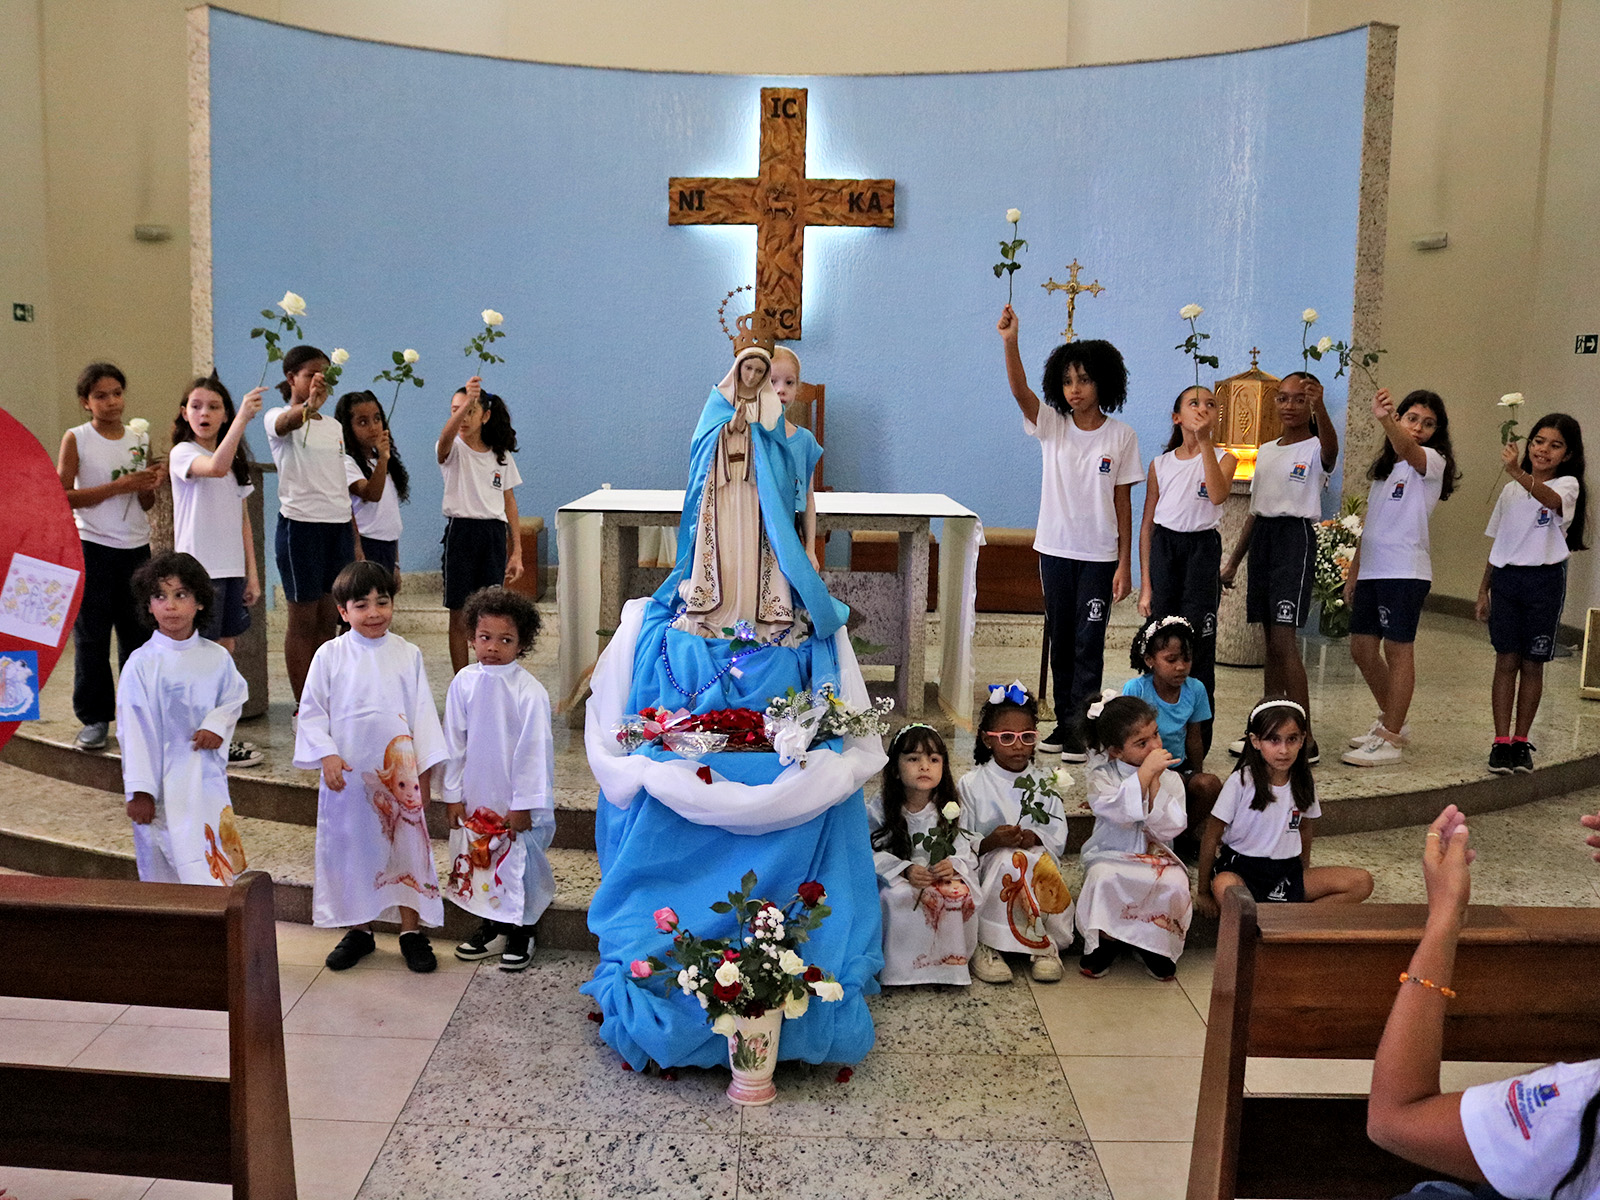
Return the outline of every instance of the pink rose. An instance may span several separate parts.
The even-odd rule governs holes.
[[[678,916],[672,908],[664,907],[655,911],[653,915],[656,926],[659,932],[670,933],[675,930],[679,922]]]
[[[653,969],[647,961],[643,960],[634,960],[630,965],[630,972],[633,978],[642,980],[650,977],[653,973]]]

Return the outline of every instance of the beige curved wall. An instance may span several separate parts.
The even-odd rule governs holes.
[[[542,0],[341,0],[240,0],[234,10],[335,33],[449,50],[605,66],[761,73],[899,72],[1046,67],[1216,52],[1280,42],[1382,20],[1400,26],[1385,291],[1383,379],[1400,390],[1427,385],[1450,401],[1458,451],[1469,478],[1434,520],[1436,592],[1474,595],[1488,545],[1481,536],[1496,459],[1494,401],[1503,391],[1524,390],[1534,408],[1564,408],[1588,423],[1600,446],[1600,356],[1574,357],[1572,334],[1600,331],[1600,245],[1590,227],[1600,203],[1600,88],[1589,66],[1600,59],[1600,5],[1590,0],[1195,0],[812,0],[798,5],[706,0],[687,6],[628,0],[553,3]],[[95,356],[113,357],[128,370],[135,394],[163,410],[189,370],[185,15],[182,0],[0,0],[0,212],[0,301],[32,301],[40,318],[32,326],[0,321],[0,400],[51,446],[77,417],[70,387],[77,368]],[[1581,558],[1573,569],[1569,613],[1589,602],[1592,568]],[[1439,230],[1450,234],[1446,251],[1415,251],[1411,238]],[[263,121],[292,115],[292,97],[262,97]],[[134,225],[168,225],[171,242],[135,242]]]

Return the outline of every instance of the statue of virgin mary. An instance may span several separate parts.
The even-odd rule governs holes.
[[[858,1062],[873,1045],[873,1027],[865,1002],[882,964],[880,910],[862,787],[887,761],[878,737],[831,739],[785,767],[774,752],[719,752],[694,762],[652,743],[628,752],[613,734],[621,719],[646,707],[702,713],[737,707],[763,712],[775,698],[829,684],[852,707],[869,708],[870,699],[844,627],[848,609],[830,596],[796,529],[821,450],[808,431],[787,424],[769,378],[773,340],[750,328],[748,317],[740,319],[732,367],[707,398],[694,436],[675,567],[653,596],[627,602],[617,631],[593,670],[585,730],[586,753],[601,790],[595,833],[602,880],[589,909],[589,925],[600,941],[601,962],[584,989],[602,1008],[601,1037],[635,1067],[726,1063],[727,1040],[713,1033],[699,1003],[676,988],[640,987],[629,978],[632,961],[665,954],[672,937],[657,930],[652,913],[670,907],[701,938],[732,933],[732,918],[709,911],[752,869],[759,875],[759,895],[782,904],[807,880],[823,884],[832,913],[804,947],[805,958],[834,975],[845,991],[840,1002],[812,1002],[803,1016],[785,1021],[779,1057],[814,1062]]]

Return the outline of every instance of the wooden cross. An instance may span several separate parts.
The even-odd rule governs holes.
[[[1105,289],[1096,280],[1087,286],[1078,282],[1078,274],[1083,266],[1075,259],[1068,267],[1070,273],[1068,282],[1064,284],[1058,283],[1052,277],[1045,283],[1041,285],[1048,293],[1063,291],[1067,293],[1068,307],[1067,327],[1063,332],[1064,339],[1069,342],[1074,339],[1073,323],[1076,295],[1086,292],[1096,296]]]
[[[668,224],[757,225],[756,306],[780,341],[802,339],[802,269],[805,226],[893,227],[894,221],[894,180],[808,179],[805,172],[807,88],[761,88],[760,166],[757,178],[669,178]]]

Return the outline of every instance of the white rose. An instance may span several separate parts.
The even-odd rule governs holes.
[[[677,981],[680,988],[686,995],[691,995],[695,993],[694,978],[687,969],[679,971]]]
[[[806,993],[796,998],[792,997],[784,1001],[784,1014],[787,1019],[796,1019],[804,1015],[809,1006],[809,997]]]
[[[740,981],[740,971],[737,961],[726,961],[715,971],[715,978],[717,982],[725,986],[730,986]]]
[[[1498,403],[1501,407],[1516,407],[1524,404],[1524,398],[1523,394],[1519,392],[1503,395]]]
[[[812,990],[819,999],[826,1002],[835,1002],[843,999],[842,985],[833,980],[823,980],[812,985]]]
[[[408,348],[403,351],[402,356],[404,362],[408,364],[414,364],[419,361],[420,355],[415,349]]]
[[[1062,792],[1070,790],[1074,785],[1074,778],[1072,773],[1066,766],[1056,769],[1052,777],[1052,781],[1057,791]]]
[[[1185,320],[1193,320],[1203,313],[1203,308],[1196,304],[1191,303],[1186,305],[1180,309],[1180,317]]]
[[[1302,322],[1308,325],[1313,323],[1317,320],[1319,315],[1315,309],[1308,308],[1302,312]]]
[[[1360,516],[1354,513],[1350,513],[1341,518],[1339,523],[1345,529],[1352,532],[1359,533],[1362,527],[1362,522]]]
[[[1332,349],[1333,343],[1331,337],[1323,337],[1315,344],[1319,352],[1326,354]]]
[[[948,821],[956,821],[960,813],[960,806],[956,801],[946,802],[942,809],[941,813],[944,819]]]
[[[1009,208],[1006,214],[1006,221],[1015,225],[1020,221],[1021,213],[1019,209],[1013,208]]]
[[[302,297],[291,291],[286,291],[284,297],[278,302],[278,306],[284,311],[285,315],[295,317],[305,315],[305,302]]]
[[[726,1037],[733,1035],[737,1028],[735,1017],[731,1014],[726,1013],[714,1019],[712,1026],[713,1033]]]
[[[486,309],[481,313],[482,318],[487,326],[498,326],[502,324],[504,319],[502,314],[492,309]]]
[[[135,417],[127,422],[127,428],[136,434],[142,436],[147,435],[149,430],[149,423],[147,419],[140,417]]]
[[[796,975],[803,973],[806,965],[803,959],[792,949],[784,949],[778,958],[778,966],[785,974]]]
[[[335,348],[330,355],[330,361],[333,365],[342,366],[348,362],[349,358],[348,352],[342,348]]]

